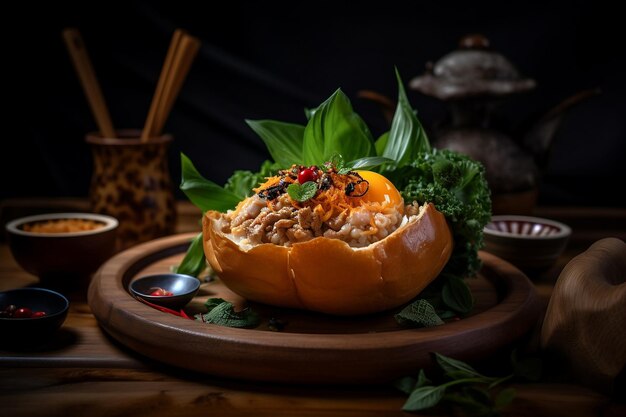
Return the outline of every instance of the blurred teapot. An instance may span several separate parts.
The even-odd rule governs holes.
[[[489,40],[481,34],[472,34],[461,38],[458,49],[445,55],[435,63],[427,63],[425,73],[412,79],[409,84],[409,88],[447,103],[448,113],[444,120],[431,128],[431,139],[433,147],[451,149],[468,155],[484,164],[492,196],[494,214],[529,214],[536,204],[540,175],[547,161],[552,140],[567,109],[596,93],[596,90],[582,91],[568,98],[531,123],[527,131],[513,137],[497,126],[495,110],[502,101],[510,96],[532,90],[537,86],[533,79],[523,77],[508,59],[499,53],[489,49]],[[361,91],[359,96],[377,101],[382,106],[387,118],[390,122],[395,104],[388,99],[373,92]]]

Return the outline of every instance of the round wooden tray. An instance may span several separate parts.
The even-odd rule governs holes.
[[[277,308],[251,303],[251,307],[260,314],[262,321],[256,329],[236,329],[189,320],[154,309],[134,299],[128,291],[128,285],[134,278],[150,273],[165,272],[180,262],[194,234],[184,234],[159,239],[136,246],[118,254],[103,265],[93,279],[89,289],[88,300],[93,313],[104,330],[124,345],[148,357],[176,366],[209,374],[251,380],[296,383],[350,383],[357,384],[389,382],[399,377],[416,374],[418,370],[431,364],[430,352],[437,352],[463,360],[478,360],[492,354],[526,334],[537,321],[540,309],[533,285],[524,274],[510,264],[488,253],[481,253],[484,265],[478,278],[469,280],[477,303],[473,315],[435,327],[415,329],[401,328],[392,317],[399,309],[373,315],[353,317],[336,317],[315,313]],[[243,301],[216,280],[202,285],[198,296],[184,309],[190,314],[202,311],[204,302],[210,297],[222,297],[237,304]],[[271,331],[268,323],[271,318],[287,323],[282,331]]]

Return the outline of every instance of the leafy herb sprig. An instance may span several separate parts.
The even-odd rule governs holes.
[[[417,299],[394,316],[399,325],[417,327],[430,327],[444,324],[445,320],[462,317],[468,314],[473,310],[474,304],[474,299],[470,289],[464,279],[444,273],[419,294]]]
[[[513,372],[503,377],[491,377],[482,374],[467,363],[436,353],[434,355],[437,364],[446,377],[444,381],[437,385],[427,377],[423,369],[419,371],[418,376],[401,378],[394,383],[395,387],[409,396],[402,409],[406,411],[412,412],[428,409],[441,403],[460,408],[468,416],[484,417],[497,416],[502,409],[511,403],[515,396],[515,390],[511,388],[499,388],[502,384],[516,377],[533,381],[539,380],[541,376],[541,362],[535,358],[530,358],[520,361],[517,356],[517,352],[513,351],[511,358]]]
[[[308,181],[303,184],[295,183],[290,184],[287,188],[287,192],[292,199],[299,202],[303,202],[308,200],[314,197],[318,190],[318,185],[312,181]]]
[[[249,308],[239,311],[235,311],[233,304],[221,298],[210,298],[204,303],[208,313],[194,315],[195,320],[205,323],[209,323],[227,327],[244,328],[250,328],[255,327],[261,322],[258,314]]]

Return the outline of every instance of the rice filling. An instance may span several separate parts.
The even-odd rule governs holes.
[[[415,202],[404,207],[404,213],[399,207],[384,203],[372,202],[348,209],[326,212],[320,206],[312,207],[308,206],[300,207],[294,206],[288,195],[284,194],[273,200],[271,204],[257,194],[241,202],[237,208],[224,214],[220,225],[223,233],[227,234],[237,243],[244,246],[252,246],[264,243],[270,243],[288,247],[295,243],[308,241],[317,237],[324,237],[342,240],[354,248],[363,247],[383,239],[420,212],[420,206]]]

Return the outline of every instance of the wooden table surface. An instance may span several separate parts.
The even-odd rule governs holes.
[[[52,343],[39,351],[23,352],[0,351],[0,416],[14,417],[23,416],[185,416],[189,415],[244,416],[398,416],[409,415],[400,410],[407,396],[389,386],[299,386],[229,380],[177,369],[149,360],[117,343],[102,332],[88,306],[84,287],[66,292],[72,302],[68,318]],[[626,405],[623,398],[612,398],[557,375],[548,375],[542,382],[512,384],[517,393],[511,405],[503,411],[505,416],[626,416]],[[566,251],[553,268],[540,276],[531,277],[543,302],[547,304],[554,283],[560,271],[568,261],[598,239],[611,236],[626,240],[626,210],[619,209],[546,207],[536,209],[536,215],[562,221],[573,227],[573,235]],[[83,200],[27,200],[6,200],[0,204],[0,218],[3,224],[10,218],[47,211],[88,210]],[[0,291],[38,284],[38,279],[24,272],[15,262],[3,239],[0,243]],[[198,231],[199,212],[185,201],[178,205],[179,216],[177,232]],[[446,415],[445,409],[437,409],[427,415]]]

